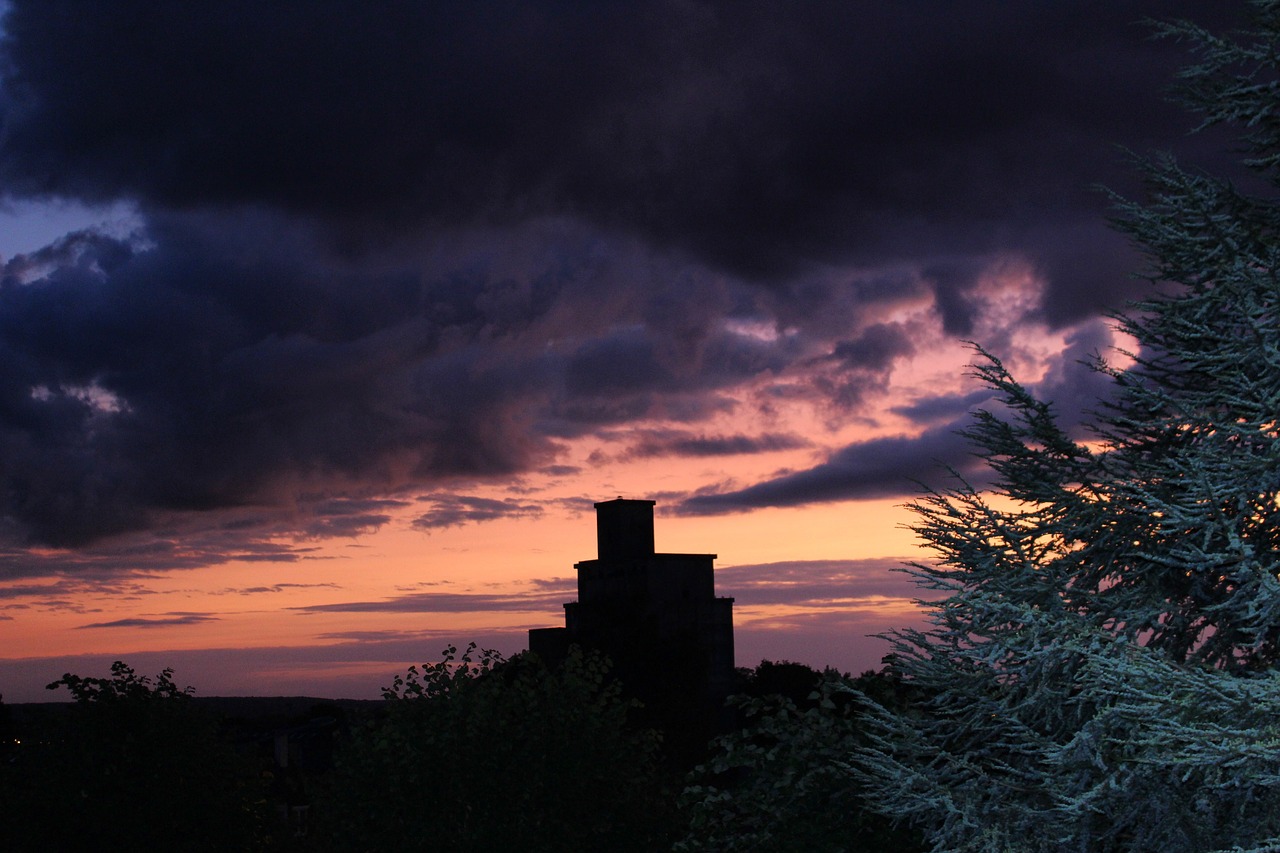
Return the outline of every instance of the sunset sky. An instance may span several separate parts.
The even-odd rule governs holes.
[[[1144,291],[1142,259],[1108,228],[1104,186],[1139,194],[1124,148],[1219,168],[1222,142],[1166,98],[1183,47],[1149,40],[1143,17],[1190,17],[1216,30],[1236,22],[1219,2],[813,2],[805,3],[65,2],[12,0],[0,29],[0,579],[0,692],[8,703],[57,698],[42,688],[66,671],[102,676],[117,657],[150,674],[168,666],[200,695],[277,694],[372,697],[397,672],[470,640],[511,653],[525,647],[527,628],[563,625],[562,603],[575,597],[574,561],[595,557],[593,502],[621,496],[656,500],[658,550],[717,554],[717,594],[734,597],[738,665],[782,658],[858,672],[878,665],[886,646],[865,635],[912,623],[914,587],[891,569],[923,556],[906,526],[917,480],[943,484],[942,463],[982,480],[955,431],[988,397],[964,372],[978,341],[1075,422],[1106,386],[1076,363],[1115,344],[1103,315]]]

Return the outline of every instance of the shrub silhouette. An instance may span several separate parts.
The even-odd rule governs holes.
[[[654,850],[666,848],[670,793],[664,798],[657,769],[657,738],[652,732],[636,731],[628,723],[629,704],[622,701],[618,687],[606,679],[607,663],[601,656],[573,650],[562,665],[550,671],[535,655],[523,654],[506,661],[494,651],[479,651],[472,645],[459,656],[454,646],[446,650],[441,662],[411,669],[385,690],[385,714],[356,731],[337,757],[328,794],[316,807],[316,840],[344,850],[433,849],[456,851]]]
[[[47,687],[69,689],[75,702],[65,712],[52,714],[11,753],[10,760],[0,771],[0,791],[7,815],[0,823],[0,848],[18,851],[131,849],[185,851],[251,849],[259,844],[261,798],[253,769],[220,735],[215,721],[190,702],[191,688],[178,688],[168,668],[152,680],[118,661],[112,665],[110,678],[89,678],[67,674]]]

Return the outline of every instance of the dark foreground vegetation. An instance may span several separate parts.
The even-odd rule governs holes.
[[[117,662],[109,679],[66,675],[49,687],[71,692],[71,705],[0,708],[4,740],[0,793],[6,805],[0,843],[4,850],[445,850],[449,851],[912,850],[911,838],[871,815],[848,786],[827,784],[858,739],[857,709],[841,686],[850,679],[795,664],[763,662],[754,670],[740,670],[739,725],[707,746],[702,756],[670,755],[662,732],[643,727],[601,655],[576,653],[553,671],[527,653],[508,660],[472,647],[398,676],[379,703],[318,703],[289,715],[248,716],[228,700],[198,701],[166,671],[151,679]],[[892,705],[904,697],[898,686],[869,673],[856,681]]]
[[[552,672],[528,655],[508,661],[472,650],[397,678],[376,713],[296,723],[332,755],[309,764],[290,760],[292,734],[261,739],[208,718],[166,672],[151,681],[118,664],[110,679],[63,677],[76,702],[67,712],[5,732],[0,784],[6,807],[0,848],[16,850],[452,850],[909,851],[927,846],[938,853],[1273,853],[1280,849],[1280,283],[1280,1],[1258,0],[1251,30],[1224,40],[1186,24],[1160,31],[1191,44],[1199,60],[1181,79],[1184,97],[1210,123],[1240,128],[1249,195],[1237,184],[1159,161],[1144,166],[1151,200],[1118,203],[1118,224],[1149,257],[1148,277],[1164,286],[1115,321],[1138,345],[1128,366],[1092,365],[1111,390],[1084,436],[981,350],[975,371],[995,400],[966,434],[994,474],[990,488],[957,481],[918,500],[915,529],[935,557],[913,571],[931,595],[928,630],[890,632],[894,652],[885,671],[856,679],[768,662],[742,674],[737,720],[697,756],[666,745],[680,740],[645,727],[600,657],[576,655]]]

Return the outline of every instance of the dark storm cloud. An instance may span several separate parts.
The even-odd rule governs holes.
[[[585,260],[577,230],[507,232],[501,252],[485,237],[353,260],[326,247],[308,228],[265,212],[232,215],[152,215],[145,234],[126,239],[77,233],[39,255],[9,260],[0,290],[0,467],[6,480],[4,513],[15,537],[79,548],[106,535],[165,524],[168,517],[212,508],[236,514],[236,529],[226,528],[228,557],[246,553],[231,542],[237,534],[263,545],[279,527],[281,508],[293,507],[292,531],[316,537],[357,535],[384,525],[405,502],[359,496],[434,485],[439,478],[506,476],[545,467],[560,448],[555,439],[643,416],[695,422],[733,405],[722,393],[765,372],[783,370],[804,350],[789,341],[764,341],[728,331],[714,306],[730,300],[724,284],[682,281],[660,269],[632,275],[629,249],[605,244],[607,261]],[[682,294],[700,297],[701,309],[678,312],[672,306]],[[296,559],[294,548],[245,555],[249,559]],[[597,317],[583,319],[587,302]]]
[[[992,226],[1096,216],[1101,202],[1086,187],[1115,173],[1110,145],[1161,146],[1188,126],[1185,117],[1153,97],[1166,85],[1172,46],[1143,44],[1142,16],[1192,14],[1212,26],[1226,17],[1216,3],[1090,2],[1043,4],[730,4],[430,3],[92,3],[18,0],[7,20],[5,139],[0,175],[13,192],[109,200],[124,195],[162,206],[262,205],[326,220],[347,240],[409,225],[570,214],[680,247],[739,272],[774,276],[815,258],[917,253],[905,223],[928,219],[933,247],[996,248]]]
[[[965,338],[972,335],[974,323],[980,308],[971,298],[970,293],[978,283],[978,277],[983,271],[982,265],[976,260],[961,262],[932,263],[923,270],[923,276],[933,291],[938,312],[942,318],[943,330],[954,337]]]
[[[900,325],[882,323],[867,327],[857,338],[837,343],[832,354],[832,358],[852,368],[876,371],[882,371],[890,367],[897,358],[914,353],[915,349],[908,334]]]
[[[170,525],[163,516],[151,529],[132,531],[74,549],[31,549],[19,543],[0,545],[0,580],[75,575],[75,579],[62,576],[53,586],[66,589],[69,595],[130,595],[147,594],[146,581],[153,574],[233,561],[248,563],[293,563],[318,558],[315,545],[301,545],[283,541],[297,533],[300,523],[291,513],[242,512],[232,509],[187,523]]]
[[[1096,423],[1095,415],[1114,394],[1115,384],[1110,375],[1094,369],[1099,357],[1105,361],[1125,358],[1116,351],[1117,343],[1110,324],[1101,320],[1079,325],[1068,337],[1066,349],[1050,364],[1048,373],[1032,388],[1040,399],[1051,401],[1053,410],[1061,425],[1077,439],[1092,438],[1081,429],[1083,423]]]
[[[717,316],[701,316],[699,289],[677,285],[655,294],[646,307],[659,303],[659,309],[647,313],[664,313],[672,300],[686,300],[690,307],[675,330],[664,329],[665,322],[619,326],[579,346],[556,369],[563,377],[563,394],[553,412],[566,434],[654,416],[688,423],[731,408],[733,404],[721,393],[763,374],[782,371],[800,355],[803,349],[786,340],[762,340],[723,329]]]
[[[137,526],[142,508],[196,509],[237,504],[283,465],[299,463],[354,474],[368,464],[373,431],[395,444],[395,426],[379,416],[372,401],[386,394],[375,381],[390,349],[423,345],[396,339],[394,329],[357,339],[341,325],[359,324],[359,310],[345,311],[339,286],[329,295],[301,256],[290,269],[251,255],[265,247],[248,238],[215,251],[201,243],[209,234],[160,226],[154,249],[101,239],[77,241],[75,263],[60,266],[39,282],[25,284],[7,277],[0,285],[0,428],[10,512],[30,525],[36,538],[56,544],[80,544],[100,534]]]
[[[540,469],[540,472],[549,476],[556,477],[570,477],[578,474],[582,472],[581,467],[570,465],[550,465]]]
[[[835,501],[908,496],[919,491],[919,483],[936,480],[942,461],[950,461],[962,474],[978,471],[966,454],[966,442],[956,433],[961,424],[952,423],[930,429],[918,437],[882,438],[851,445],[834,453],[824,462],[812,468],[786,474],[737,490],[694,495],[683,501],[678,510],[682,514],[698,515],[727,513],[763,507],[783,507]]]
[[[983,486],[992,474],[961,432],[973,423],[970,414],[974,409],[1000,410],[1000,404],[986,388],[968,394],[947,396],[895,410],[909,412],[919,423],[950,415],[954,418],[930,427],[915,437],[880,438],[848,445],[812,468],[783,474],[743,488],[718,491],[712,488],[684,499],[676,510],[681,514],[715,514],[765,507],[785,507],[845,500],[897,497],[905,500],[920,494],[923,485],[941,489],[955,473],[973,486]],[[1090,438],[1086,425],[1112,392],[1114,383],[1107,374],[1093,368],[1097,356],[1115,355],[1113,330],[1102,320],[1082,324],[1068,336],[1066,349],[1053,360],[1041,381],[1027,387],[1037,398],[1050,401],[1059,425],[1077,440]],[[981,353],[975,353],[975,362],[982,361]]]
[[[972,411],[979,405],[991,397],[991,392],[984,388],[967,393],[939,395],[920,399],[908,404],[892,407],[891,411],[909,418],[918,423],[936,423],[941,420],[953,421]]]
[[[550,447],[516,413],[545,390],[521,363],[486,364],[484,352],[439,342],[446,331],[460,341],[475,340],[480,323],[447,305],[481,298],[488,280],[467,293],[458,287],[438,298],[435,281],[402,265],[372,270],[346,266],[288,224],[272,217],[252,216],[239,222],[191,217],[154,219],[145,243],[79,234],[57,247],[62,261],[31,282],[29,259],[14,258],[0,283],[0,441],[7,515],[24,523],[33,539],[59,545],[81,545],[103,535],[154,523],[156,513],[229,507],[276,500],[275,480],[286,472],[323,487],[334,480],[397,485],[384,464],[392,456],[413,456],[420,475],[514,472],[549,458]],[[385,523],[386,511],[355,513],[331,502],[316,509],[310,527],[315,535],[349,534]],[[447,322],[432,317],[441,310],[452,314]]]
[[[754,436],[738,434],[732,435],[709,435],[681,430],[647,430],[623,453],[626,458],[646,458],[672,456],[708,457],[765,453],[807,447],[812,443],[798,435],[786,433],[768,433]]]
[[[846,410],[852,410],[863,402],[869,395],[886,389],[895,363],[899,359],[913,355],[916,349],[906,328],[896,323],[876,323],[859,331],[857,337],[836,341],[829,355],[811,364],[816,368],[808,381],[819,397]]]
[[[111,535],[158,530],[146,565],[173,567],[218,559],[301,560],[306,554],[272,535],[348,536],[378,528],[397,505],[358,503],[459,478],[507,477],[555,464],[562,440],[641,418],[689,425],[732,410],[742,385],[823,362],[809,392],[852,406],[883,387],[895,360],[911,353],[909,331],[868,323],[867,308],[931,297],[948,333],[967,334],[982,306],[977,282],[992,256],[1020,256],[1050,277],[1041,313],[1052,324],[1078,321],[1123,292],[1131,259],[1120,241],[1099,237],[1103,199],[1087,187],[1119,177],[1112,142],[1141,150],[1176,139],[1190,121],[1158,99],[1180,54],[1132,23],[1148,13],[1222,23],[1218,4],[1134,2],[1037,4],[665,3],[108,3],[17,0],[9,4],[0,64],[0,190],[13,197],[135,202],[142,227],[132,238],[84,232],[4,264],[0,285],[0,539],[81,548]],[[712,512],[815,495],[896,493],[897,482],[954,449],[936,426],[923,437],[843,450],[821,466],[738,494],[694,497],[686,509]],[[421,515],[425,528],[530,511],[453,502]],[[211,510],[238,514],[239,528],[201,529],[193,550],[177,549],[179,517]],[[54,565],[16,550],[0,553],[0,570],[16,574]],[[735,333],[729,319],[773,326],[774,338]],[[832,263],[871,273],[820,275]],[[125,566],[126,554],[112,550],[101,564]]]
[[[146,577],[138,572],[103,572],[100,567],[97,572],[87,571],[82,574],[66,574],[48,582],[33,584],[12,583],[0,586],[0,601],[19,598],[23,602],[3,605],[0,609],[20,611],[41,611],[100,612],[101,607],[90,609],[85,606],[85,602],[101,605],[107,602],[136,602],[157,593],[145,584]]]
[[[409,505],[407,501],[380,499],[354,499],[333,498],[319,502],[313,509],[316,520],[306,526],[307,535],[318,537],[348,536],[353,537],[376,530],[391,520],[390,512]]]

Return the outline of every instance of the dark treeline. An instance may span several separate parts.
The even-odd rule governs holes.
[[[149,678],[118,662],[107,679],[67,675],[49,686],[71,691],[72,704],[0,707],[0,789],[7,817],[0,824],[0,850],[268,850],[629,851],[694,850],[858,851],[920,849],[911,837],[870,815],[848,783],[832,784],[841,762],[858,743],[858,708],[849,685],[896,706],[908,700],[899,683],[872,672],[855,679],[793,663],[763,662],[755,669],[739,669],[733,724],[695,754],[652,724],[652,719],[610,675],[607,658],[575,652],[553,670],[527,652],[509,659],[470,647],[396,677],[380,703],[194,700],[191,688],[179,688],[169,670]]]

